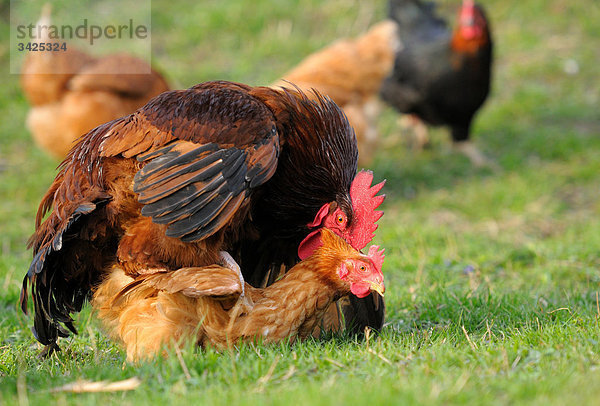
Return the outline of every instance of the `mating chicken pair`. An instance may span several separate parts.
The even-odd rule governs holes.
[[[365,171],[357,173],[357,147],[355,134],[337,105],[316,93],[310,97],[297,90],[277,90],[228,82],[207,82],[185,90],[162,93],[136,112],[100,126],[83,136],[68,156],[38,209],[35,232],[30,241],[35,255],[23,284],[21,303],[26,312],[29,285],[35,309],[34,328],[35,337],[50,350],[57,348],[57,339],[76,331],[71,315],[95,294],[94,302],[110,331],[127,343],[129,356],[136,357],[152,340],[141,332],[159,333],[158,343],[170,343],[184,337],[217,344],[258,334],[272,340],[309,334],[326,312],[337,314],[338,307],[327,304],[352,291],[339,307],[341,313],[323,326],[325,330],[361,332],[365,326],[378,329],[383,325],[384,307],[382,296],[381,256],[371,249],[368,259],[357,253],[370,242],[382,213],[376,210],[385,197],[377,195],[383,184],[372,186],[373,174]],[[220,291],[221,304],[209,312],[198,310],[209,293],[201,284],[207,281]],[[275,298],[278,309],[246,328],[244,322]],[[234,265],[222,266],[225,250],[239,266],[249,286],[240,281]],[[226,332],[226,339],[205,331],[199,336],[191,334],[201,324]],[[346,241],[336,243],[324,228]],[[283,329],[270,331],[273,323],[283,323]],[[273,286],[261,291],[250,287]],[[361,265],[370,272],[363,276]],[[231,296],[242,298],[233,304]],[[290,273],[274,284],[289,269]]]

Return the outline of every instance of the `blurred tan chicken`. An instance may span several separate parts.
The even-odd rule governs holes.
[[[147,63],[140,59],[127,54],[117,54],[96,58],[74,48],[67,43],[67,51],[45,52],[30,52],[24,63],[21,74],[21,84],[26,97],[31,105],[26,124],[37,144],[52,156],[61,159],[65,157],[76,139],[90,130],[101,124],[131,113],[148,102],[153,97],[168,90],[168,85],[161,75],[150,68]],[[46,5],[37,26],[50,26],[50,6]],[[56,41],[47,38],[48,30],[40,30],[47,35],[38,39],[37,42],[52,43]]]
[[[354,39],[340,39],[329,46],[307,57],[295,68],[284,75],[273,86],[289,86],[289,81],[305,91],[313,88],[328,96],[343,109],[356,133],[359,147],[359,166],[367,166],[371,161],[377,145],[378,138],[375,121],[380,109],[378,97],[382,82],[392,71],[396,51],[399,43],[396,24],[389,19],[375,25],[363,35]]]

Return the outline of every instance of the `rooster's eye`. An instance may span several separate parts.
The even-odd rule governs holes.
[[[359,268],[359,269],[361,272],[365,272],[366,270],[366,269],[365,265],[361,265]]]
[[[344,222],[344,219],[342,215],[339,215],[337,218],[337,222],[341,224]]]

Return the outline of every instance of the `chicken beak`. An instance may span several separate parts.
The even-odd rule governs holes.
[[[385,289],[385,285],[384,287],[383,283],[374,282],[370,282],[370,286],[371,290],[376,292],[383,297],[384,295]]]

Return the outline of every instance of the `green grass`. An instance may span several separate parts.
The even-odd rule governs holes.
[[[433,148],[422,152],[411,151],[399,135],[393,111],[387,109],[379,126],[388,147],[381,150],[372,168],[378,179],[387,178],[385,210],[377,238],[387,249],[387,324],[382,334],[366,342],[343,336],[293,345],[245,346],[233,353],[187,349],[183,353],[185,368],[175,355],[136,365],[126,363],[124,353],[103,335],[89,308],[76,317],[80,335],[63,341],[63,351],[44,361],[37,359],[39,348],[28,329],[32,321],[17,310],[20,283],[32,254],[25,249],[39,200],[55,174],[56,163],[34,147],[23,125],[27,107],[18,85],[18,77],[8,75],[8,30],[0,29],[0,59],[5,67],[0,92],[0,307],[0,404],[99,404],[104,403],[141,404],[169,402],[175,404],[361,404],[596,404],[600,393],[600,314],[597,301],[600,281],[600,84],[598,72],[600,41],[600,7],[595,0],[524,0],[517,2],[490,0],[486,4],[497,40],[493,95],[477,118],[474,138],[478,146],[500,165],[500,171],[475,170],[465,158],[452,152],[445,130],[433,131]],[[153,62],[179,88],[212,79],[227,79],[256,84],[268,84],[311,52],[339,37],[358,34],[385,14],[385,3],[344,0],[290,2],[260,1],[249,9],[242,0],[188,3],[178,0],[153,0]],[[51,389],[78,379],[113,381],[138,376],[143,382],[135,392],[83,394],[52,393]],[[563,70],[567,59],[576,60],[580,72],[571,76]],[[1,26],[8,24],[8,6],[0,6]]]

